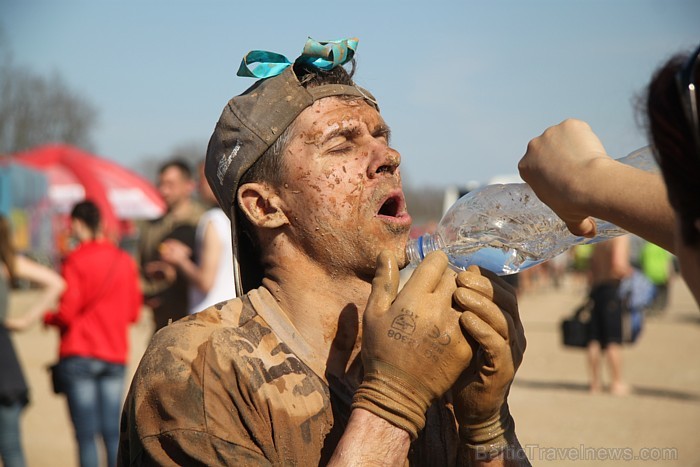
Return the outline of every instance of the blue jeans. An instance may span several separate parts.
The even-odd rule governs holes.
[[[97,467],[99,464],[96,437],[100,434],[104,443],[109,467],[114,466],[116,462],[119,439],[119,429],[125,369],[124,365],[106,362],[98,359],[81,357],[68,357],[62,360],[62,373],[65,383],[65,392],[78,446],[81,467]]]
[[[20,415],[24,405],[20,401],[10,405],[4,405],[0,404],[0,459],[5,467],[25,467],[25,461],[21,444],[20,419]]]

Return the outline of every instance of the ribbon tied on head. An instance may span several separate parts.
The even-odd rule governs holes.
[[[302,64],[326,71],[349,62],[354,56],[359,39],[354,38],[331,41],[316,41],[312,38],[308,38],[301,55],[295,60],[294,64]],[[269,78],[278,75],[293,64],[284,56],[274,52],[255,50],[245,55],[237,72],[238,76],[257,78]]]

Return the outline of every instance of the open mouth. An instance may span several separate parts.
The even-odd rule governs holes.
[[[377,216],[389,221],[403,223],[410,223],[411,219],[406,210],[405,200],[401,191],[397,190],[389,194],[379,207],[377,214]]]
[[[396,196],[392,196],[385,201],[380,208],[377,215],[384,216],[393,217],[397,217],[399,213],[400,200]]]

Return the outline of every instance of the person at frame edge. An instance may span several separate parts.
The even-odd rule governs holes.
[[[11,224],[8,218],[0,213],[0,463],[6,467],[24,467],[26,463],[22,440],[21,417],[25,408],[30,402],[30,391],[10,334],[14,332],[22,332],[31,328],[41,317],[47,308],[53,305],[65,288],[65,282],[54,270],[30,259],[16,251],[13,244]],[[19,279],[26,280],[39,287],[42,292],[17,314],[9,317],[9,297],[13,284]]]
[[[520,174],[541,200],[550,206],[565,222],[573,235],[595,236],[593,217],[609,221],[675,254],[679,261],[681,274],[700,306],[700,205],[697,201],[700,190],[700,120],[698,116],[700,72],[700,45],[692,53],[673,55],[653,74],[645,96],[645,118],[648,135],[662,175],[652,174],[621,164],[608,156],[602,143],[587,123],[571,119],[549,128],[540,136],[532,140],[519,164]]]
[[[399,292],[399,268],[406,265],[405,250],[411,218],[407,212],[401,185],[400,154],[389,145],[389,129],[372,94],[354,84],[343,63],[352,62],[356,40],[317,43],[310,38],[301,56],[293,64],[277,53],[253,51],[243,61],[238,75],[256,76],[246,62],[269,61],[255,69],[269,72],[244,93],[228,101],[208,146],[205,172],[222,208],[231,218],[238,297],[169,325],[155,335],[135,374],[123,411],[119,459],[121,465],[189,464],[226,465],[362,465],[366,464],[459,465],[488,463],[492,465],[530,465],[517,438],[506,398],[526,345],[514,290],[499,277],[475,267],[458,274],[450,269],[443,252],[429,254]]]

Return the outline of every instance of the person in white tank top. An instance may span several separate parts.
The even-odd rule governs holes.
[[[234,282],[230,220],[217,205],[216,199],[203,174],[203,162],[199,166],[199,191],[202,202],[217,206],[210,209],[202,216],[197,226],[194,252],[181,242],[171,239],[164,242],[161,248],[161,256],[163,260],[178,268],[185,274],[189,281],[189,314],[196,313],[216,304],[236,296]]]

